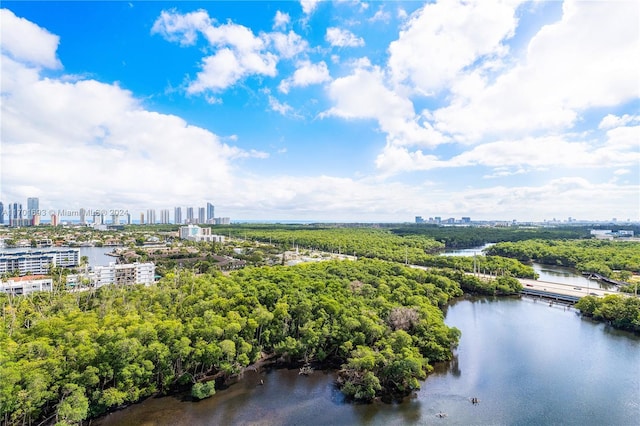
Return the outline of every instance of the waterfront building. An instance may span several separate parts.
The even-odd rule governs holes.
[[[119,225],[120,221],[119,219],[119,215],[117,214],[113,214],[112,217],[112,221],[111,221],[113,225]]]
[[[214,219],[214,223],[217,225],[229,225],[230,223],[230,218],[228,217],[220,217]]]
[[[54,214],[51,214],[51,226],[58,226],[59,222],[59,220],[58,215]]]
[[[9,278],[5,281],[0,282],[0,292],[13,295],[26,295],[38,291],[51,291],[53,288],[53,282],[52,278],[44,275],[28,275],[30,276],[14,277]]]
[[[206,223],[210,224],[215,222],[214,206],[212,203],[208,202],[206,206]]]
[[[20,275],[26,275],[30,274],[43,275],[48,274],[52,266],[68,268],[79,266],[80,254],[79,249],[74,249],[70,248],[61,250],[44,250],[28,251],[9,253],[0,253],[0,275],[6,273],[11,273],[18,271]]]
[[[139,223],[142,225],[145,224],[144,215],[145,214],[141,212],[140,215],[140,219]]]
[[[126,223],[127,225],[131,225],[131,215],[132,214],[128,213],[126,215]]]
[[[174,210],[174,223],[177,224],[182,224],[182,208],[180,207],[175,207]]]

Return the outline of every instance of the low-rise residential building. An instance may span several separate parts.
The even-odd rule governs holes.
[[[106,266],[94,266],[88,272],[80,274],[68,275],[66,283],[67,287],[76,288],[90,286],[96,288],[111,284],[122,285],[129,285],[140,284],[149,285],[154,283],[155,279],[155,264],[151,262],[141,263],[138,262],[126,264],[119,264],[112,262]]]
[[[191,224],[186,226],[180,227],[179,232],[180,239],[191,241],[200,242],[209,242],[224,243],[224,236],[212,234],[211,232],[211,228],[207,227],[203,228],[196,225]]]
[[[38,291],[51,291],[53,288],[53,282],[52,278],[44,275],[30,275],[26,276],[8,278],[7,280],[0,283],[0,291],[12,295],[26,295]]]

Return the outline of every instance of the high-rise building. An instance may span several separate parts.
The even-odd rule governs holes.
[[[170,213],[169,209],[162,209],[160,214],[161,218],[160,220],[161,224],[169,224],[170,222]]]
[[[29,222],[29,224],[33,225],[33,220],[35,215],[40,213],[39,212],[39,199],[36,197],[31,197],[27,199],[27,216],[26,218]]]
[[[199,209],[198,207],[198,223],[202,224],[205,223],[206,223],[205,208],[204,207],[200,207]]]
[[[147,224],[155,224],[156,222],[156,214],[155,209],[148,209],[146,218],[147,220]]]
[[[180,207],[175,207],[174,210],[174,223],[177,224],[182,224],[182,208]]]
[[[191,224],[194,223],[194,211],[193,207],[187,207],[186,212],[186,222],[187,224]]]
[[[119,215],[117,214],[113,214],[112,217],[112,224],[115,225],[119,225],[120,221],[119,219]]]
[[[213,223],[214,221],[215,216],[214,211],[214,205],[209,202],[208,201],[206,208],[206,223]]]
[[[3,225],[4,223],[4,205],[1,201],[0,203],[0,225]]]
[[[86,225],[86,210],[83,208],[82,207],[79,211],[80,223],[84,225],[85,223]]]
[[[131,215],[132,214],[128,213],[126,215],[126,221],[127,225],[131,225]]]
[[[145,224],[144,213],[141,212],[140,215],[140,219],[139,223],[142,225]]]
[[[21,203],[14,203],[9,205],[9,226],[15,227],[22,225],[23,214],[22,205]]]
[[[54,214],[51,214],[51,225],[54,226],[58,226],[59,222],[59,220],[58,215]]]

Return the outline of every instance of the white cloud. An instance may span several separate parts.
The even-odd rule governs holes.
[[[289,105],[285,103],[282,103],[279,101],[274,97],[270,95],[268,97],[269,102],[269,106],[273,111],[277,112],[282,115],[288,115],[292,114],[293,110],[293,108]]]
[[[607,114],[601,121],[598,127],[600,129],[609,129],[617,127],[624,126],[632,122],[640,122],[640,116],[634,115],[625,114],[621,117],[611,114]]]
[[[330,80],[329,72],[326,63],[322,61],[316,64],[312,63],[308,60],[304,60],[297,64],[297,69],[291,77],[281,82],[278,89],[285,94],[289,92],[290,87],[304,87],[315,84],[319,84]]]
[[[387,23],[391,19],[391,15],[389,12],[385,11],[383,6],[380,6],[376,12],[372,17],[367,20],[370,22],[383,22]]]
[[[278,10],[275,15],[274,20],[273,29],[285,29],[286,27],[290,22],[290,17],[288,13],[284,13]]]
[[[501,57],[508,51],[502,41],[512,36],[517,24],[515,13],[517,2],[506,2],[495,0],[471,1],[456,1],[442,1],[428,4],[414,13],[401,31],[398,40],[390,44],[389,68],[395,82],[409,84],[418,92],[429,94],[442,90],[455,80],[460,72],[482,57]]]
[[[16,17],[14,13],[7,9],[0,9],[0,20],[2,23],[0,30],[0,43],[3,53],[8,55],[15,60],[34,66],[52,69],[60,68],[61,64],[56,56],[56,51],[59,41],[59,37],[50,33],[46,30],[27,20],[22,18]]]
[[[282,58],[289,59],[305,51],[309,48],[307,41],[293,31],[289,31],[287,34],[276,32],[270,33],[265,37],[268,37]]]
[[[365,43],[363,39],[357,36],[348,30],[335,27],[331,27],[326,30],[325,40],[333,46],[340,47],[357,47],[364,46]]]
[[[20,199],[33,194],[34,187],[46,192],[46,200],[57,208],[90,207],[103,208],[156,206],[169,198],[176,202],[213,197],[213,189],[223,197],[233,179],[234,161],[243,158],[264,158],[267,154],[256,151],[247,151],[222,143],[219,137],[209,131],[189,124],[179,117],[146,110],[132,94],[115,84],[107,84],[88,79],[45,78],[25,65],[3,55],[2,142],[2,199]],[[43,57],[55,58],[55,45],[53,50]],[[71,196],[75,200],[69,205]]]
[[[434,147],[446,140],[427,123],[415,114],[412,102],[386,87],[384,83],[384,76],[380,68],[376,66],[371,66],[366,57],[355,62],[355,69],[351,75],[335,79],[329,86],[329,96],[335,105],[320,116],[335,116],[347,119],[376,119],[380,126],[380,130],[387,134],[387,142],[398,146],[407,145]]]
[[[317,7],[318,4],[320,0],[301,0],[300,3],[304,14],[309,15],[313,13]]]
[[[211,46],[217,50],[214,54],[203,58],[200,71],[195,80],[190,82],[187,88],[188,93],[197,94],[209,91],[217,92],[223,90],[244,78],[252,75],[275,76],[277,72],[276,66],[279,58],[274,54],[266,50],[267,44],[264,39],[253,34],[251,29],[231,22],[217,26],[214,21],[210,19],[206,11],[199,11],[186,14],[180,14],[174,11],[169,12],[163,11],[152,27],[152,33],[159,33],[166,39],[170,41],[178,41],[183,45],[194,44],[197,38],[197,34],[201,33]]]
[[[620,105],[640,96],[638,77],[640,73],[640,58],[637,54],[637,42],[639,38],[637,19],[640,7],[637,2],[579,2],[568,0],[563,3],[563,15],[560,21],[546,25],[530,40],[525,57],[516,65],[504,71],[492,81],[484,77],[481,70],[474,70],[476,82],[472,87],[463,90],[455,83],[450,86],[453,94],[451,104],[434,112],[435,127],[441,131],[454,135],[462,142],[474,143],[488,135],[525,135],[535,131],[556,132],[569,129],[579,121],[581,112],[590,108]]]
[[[157,33],[163,36],[167,40],[173,42],[179,42],[182,46],[194,45],[198,36],[198,32],[202,32],[213,23],[206,10],[200,10],[185,14],[180,14],[174,9],[170,11],[162,11],[159,17],[154,23],[151,32],[153,34]]]

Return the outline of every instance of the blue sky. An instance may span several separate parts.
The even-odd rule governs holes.
[[[573,218],[595,220],[640,220],[640,49],[639,2],[451,1],[428,2],[354,1],[210,2],[2,2],[1,199],[5,204],[36,196],[42,209],[127,209],[135,215],[146,210],[216,204],[216,215],[242,220],[413,221],[415,215],[529,221]]]

